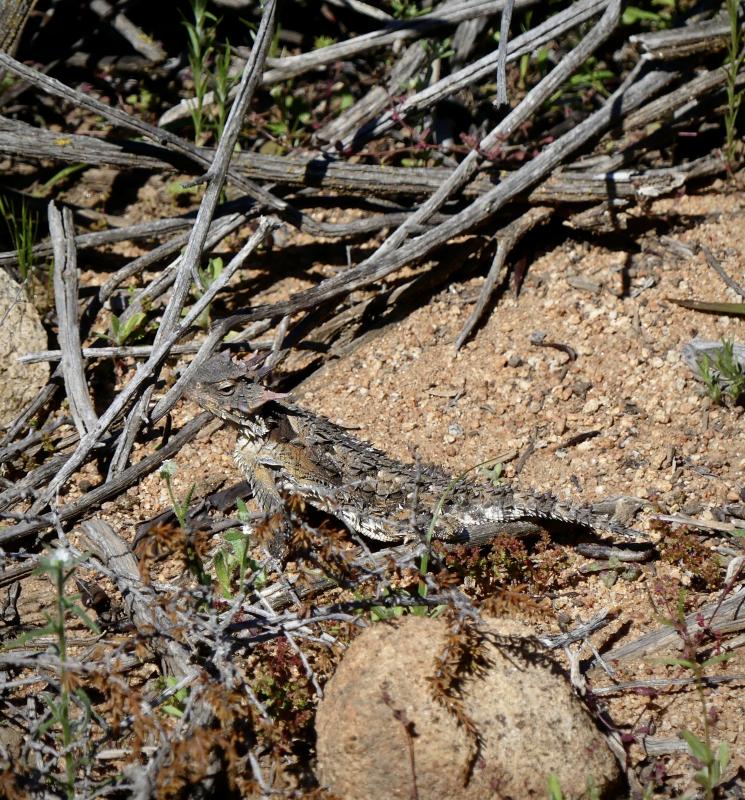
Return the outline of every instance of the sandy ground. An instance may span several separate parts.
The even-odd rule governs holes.
[[[454,284],[402,321],[389,326],[346,357],[328,364],[297,391],[298,401],[340,423],[402,460],[425,459],[459,473],[491,458],[503,463],[503,479],[580,504],[618,495],[638,497],[646,504],[633,524],[656,539],[661,535],[652,523],[653,512],[682,513],[710,521],[725,504],[745,504],[745,444],[742,433],[742,408],[713,405],[683,362],[680,348],[693,337],[742,339],[740,320],[692,312],[673,304],[669,298],[736,302],[741,299],[710,270],[702,253],[685,258],[655,232],[609,245],[609,241],[576,235],[546,253],[537,233],[536,252],[518,299],[508,291],[459,353],[453,345],[477,298],[484,277]],[[661,624],[653,599],[662,581],[665,596],[674,596],[678,588],[695,588],[695,576],[684,563],[645,564],[636,580],[610,582],[578,571],[585,561],[569,549],[563,570],[547,606],[544,630],[572,628],[602,609],[612,609],[617,621],[592,639],[597,648],[622,644]],[[671,239],[690,246],[707,245],[734,280],[745,281],[745,196],[723,182],[703,194],[658,201],[654,207]],[[611,717],[623,730],[674,739],[683,727],[702,733],[702,711],[694,690],[689,688],[655,698],[627,692],[606,701]],[[175,487],[180,497],[196,482],[196,496],[241,478],[231,456],[234,432],[212,425],[178,455]],[[130,541],[137,523],[170,507],[166,484],[153,474],[116,501],[104,505],[103,514]],[[728,740],[735,764],[742,765],[745,754],[742,682],[710,689],[714,741]],[[621,680],[681,676],[681,670],[646,661],[629,662],[616,676]],[[693,769],[689,757],[662,757],[668,787],[689,787]],[[711,669],[716,674],[745,673],[745,654],[736,650],[730,663]],[[574,360],[563,350],[531,344],[534,333],[577,352]],[[714,551],[721,538],[702,545],[709,557],[726,561],[727,554]],[[689,599],[693,607],[717,596],[693,591]],[[197,410],[186,401],[176,412],[179,421]],[[605,686],[610,679],[595,669],[591,680]],[[636,744],[631,751],[635,762],[645,758]],[[576,445],[572,441],[582,434],[593,434]],[[93,465],[85,469],[97,480]]]
[[[458,473],[496,456],[503,464],[507,481],[528,447],[533,449],[515,482],[519,485],[587,504],[614,495],[634,496],[648,502],[634,524],[657,537],[650,520],[653,512],[683,513],[707,520],[726,504],[744,503],[745,442],[742,433],[742,408],[714,406],[681,359],[681,347],[696,336],[714,340],[739,338],[740,320],[703,314],[677,307],[669,298],[736,302],[741,299],[710,270],[702,254],[683,258],[655,232],[613,247],[580,236],[539,256],[532,264],[518,300],[508,293],[458,354],[453,345],[477,297],[484,278],[454,284],[399,324],[391,325],[347,357],[331,363],[303,385],[298,400],[403,460],[422,458]],[[666,597],[696,581],[685,565],[665,563],[646,566],[636,581],[619,580],[610,587],[598,577],[577,575],[582,558],[569,556],[562,585],[556,587],[545,628],[577,625],[602,609],[614,609],[618,621],[594,639],[595,646],[618,645],[660,625],[661,607],[652,599],[660,580]],[[745,277],[745,236],[733,233],[745,230],[745,197],[724,184],[705,194],[658,201],[653,208],[665,221],[669,238],[689,246],[706,245],[736,281]],[[627,730],[674,739],[683,727],[702,733],[702,712],[695,692],[689,688],[655,699],[627,692],[607,702],[612,719]],[[230,455],[233,434],[222,430],[181,453],[182,483],[237,474]],[[714,741],[728,740],[736,764],[745,757],[741,682],[712,690],[709,702],[715,716]],[[629,663],[615,676],[621,680],[681,676],[681,670],[645,661]],[[690,758],[662,758],[669,786],[687,787],[692,773]],[[155,509],[168,504],[163,485],[151,477],[136,493]],[[564,351],[530,344],[535,332],[545,333],[545,341],[570,346],[578,356],[573,362]],[[745,658],[736,651],[732,661],[712,671],[733,674],[745,672]],[[689,598],[693,607],[711,597],[693,592]],[[597,434],[575,446],[570,440],[589,431]],[[593,673],[598,685],[610,683],[604,675]],[[634,759],[644,759],[641,747],[633,746]],[[717,560],[713,542],[703,550]]]

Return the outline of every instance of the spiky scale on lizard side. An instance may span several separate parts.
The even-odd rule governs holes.
[[[233,362],[226,354],[210,358],[196,373],[186,392],[208,411],[238,427],[235,459],[253,489],[255,501],[264,512],[276,512],[283,507],[283,495],[296,495],[317,508],[334,515],[355,532],[386,542],[400,541],[428,528],[435,513],[434,537],[446,540],[469,540],[476,530],[501,528],[517,522],[562,523],[624,535],[636,534],[587,509],[564,505],[551,496],[516,492],[507,486],[489,487],[465,480],[454,483],[450,475],[435,466],[399,462],[373,446],[350,435],[348,431],[325,418],[291,402],[286,395],[275,393],[260,385],[256,371]]]

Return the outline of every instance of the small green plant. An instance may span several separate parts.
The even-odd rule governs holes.
[[[706,354],[699,363],[701,377],[706,387],[710,399],[716,404],[720,404],[722,400],[722,387],[719,379],[719,375],[713,370],[711,358]]]
[[[186,686],[183,686],[170,696],[160,707],[164,713],[179,719],[183,716],[190,689]],[[163,682],[164,688],[171,689],[178,685],[180,679],[174,676],[166,676]]]
[[[395,606],[375,606],[371,608],[370,612],[371,622],[390,621],[395,619],[399,619],[404,616],[406,610],[404,606],[397,605]]]
[[[701,708],[703,725],[703,738],[688,730],[682,730],[679,735],[687,744],[692,755],[700,766],[694,777],[696,781],[703,789],[706,800],[714,800],[717,786],[720,784],[730,756],[729,745],[723,741],[714,751],[711,738],[711,714],[706,702],[705,687],[706,672],[711,667],[726,662],[732,658],[732,653],[718,653],[702,660],[697,652],[704,632],[690,633],[686,621],[685,607],[686,595],[685,589],[678,592],[678,599],[675,619],[663,619],[663,623],[668,625],[676,630],[683,643],[683,658],[671,657],[655,659],[656,663],[681,667],[690,671]]]
[[[209,259],[206,269],[199,266],[197,270],[201,285],[196,285],[195,292],[197,299],[201,297],[214,282],[219,278],[223,271],[224,267],[224,262],[220,256]],[[205,330],[209,327],[211,320],[211,304],[208,305],[194,322],[194,325]],[[184,309],[181,316],[185,316],[189,313],[189,309]]]
[[[227,117],[230,91],[236,83],[236,77],[230,74],[231,52],[229,43],[225,42],[224,50],[216,55],[212,80],[214,88],[215,106],[215,113],[214,130],[218,140],[222,137]]]
[[[479,467],[479,470],[490,484],[496,488],[501,482],[503,470],[503,463],[496,461],[498,462],[487,462],[487,464]]]
[[[627,26],[640,25],[652,30],[661,30],[669,27],[671,23],[673,15],[676,11],[676,4],[677,0],[652,0],[650,5],[660,10],[658,11],[631,5],[625,7],[622,16],[622,25]]]
[[[38,233],[38,214],[31,210],[25,199],[20,202],[20,209],[0,194],[0,213],[3,217],[18,257],[18,271],[21,278],[24,282],[29,280],[35,265],[35,260],[33,252],[33,247]]]
[[[606,87],[604,82],[614,77],[615,73],[609,70],[596,67],[597,59],[590,57],[585,63],[580,71],[571,76],[569,82],[569,86],[575,89],[581,89],[592,88],[599,94],[605,97],[609,96],[610,92]]]
[[[74,688],[77,681],[67,666],[68,654],[67,618],[75,615],[93,634],[100,635],[100,629],[79,604],[80,594],[66,594],[66,588],[78,565],[84,561],[86,557],[74,557],[66,548],[58,548],[49,555],[42,558],[35,573],[49,576],[54,588],[54,605],[52,613],[44,613],[46,625],[30,631],[3,645],[3,649],[25,644],[31,641],[52,636],[59,663],[59,686],[56,695],[45,691],[41,696],[49,712],[47,717],[37,730],[39,736],[49,732],[59,736],[59,750],[62,754],[64,765],[63,787],[67,797],[71,799],[76,798],[75,781],[79,769],[87,758],[86,744],[90,739],[88,733],[91,716],[91,703],[85,691],[80,687]]]
[[[549,800],[564,800],[564,797],[559,778],[555,773],[551,772],[548,776],[547,781],[547,787]]]
[[[699,363],[701,377],[706,387],[710,398],[717,404],[721,403],[724,395],[728,396],[734,403],[740,402],[745,394],[745,373],[734,354],[734,343],[730,340],[722,340],[722,345],[713,358],[706,353]]]
[[[147,318],[145,312],[137,312],[127,318],[122,322],[121,318],[114,314],[111,315],[110,334],[108,338],[118,346],[123,346],[130,337],[139,338],[144,334],[143,324]]]
[[[182,197],[186,200],[190,196],[196,196],[199,192],[199,186],[184,186],[182,180],[176,180],[168,183],[166,187],[167,192],[174,198],[177,199]]]
[[[726,77],[727,107],[725,111],[725,157],[729,170],[733,172],[739,159],[738,149],[739,145],[736,122],[740,106],[745,93],[744,89],[737,90],[737,78],[745,60],[745,48],[743,44],[740,22],[738,18],[739,0],[726,0],[726,8],[730,26],[730,34],[727,46],[727,59],[724,66]]]
[[[414,18],[427,13],[428,9],[419,8],[414,0],[392,0],[391,4],[391,8],[393,15],[396,19],[405,20]]]
[[[455,52],[452,45],[452,39],[448,37],[440,39],[432,40],[425,43],[426,50],[431,61],[438,60],[444,60],[450,58]]]
[[[318,35],[320,36],[315,37],[313,47],[314,50],[321,49],[333,45],[336,41],[333,37],[322,35]]]
[[[89,165],[85,163],[73,164],[63,168],[58,171],[44,183],[33,191],[33,196],[37,198],[46,198],[54,188],[64,183],[74,175],[89,168]]]
[[[144,86],[141,86],[138,93],[127,96],[126,101],[129,105],[133,106],[140,114],[144,114],[148,112],[153,104],[155,98],[152,92]]]
[[[274,114],[276,118],[266,123],[267,130],[280,139],[284,140],[283,144],[288,147],[295,146],[300,143],[300,133],[312,120],[310,108],[304,97],[305,93],[294,93],[292,81],[276,85],[270,90],[270,94],[274,101]]]
[[[234,595],[232,587],[233,579],[237,574],[237,579],[240,586],[249,567],[248,550],[248,537],[240,531],[231,528],[222,535],[227,546],[220,549],[216,554],[214,558],[215,573],[224,597],[229,600]]]
[[[522,91],[526,89],[529,82],[529,77],[532,77],[532,81],[536,82],[545,76],[552,69],[551,48],[544,47],[530,53],[526,53],[521,56],[518,63],[517,88]],[[533,14],[532,9],[527,9],[520,23],[520,33],[527,33],[532,26]],[[489,83],[483,86],[492,97],[497,90],[496,84]],[[501,30],[495,30],[491,37],[496,45],[500,42]],[[534,63],[535,74],[529,75],[531,63]]]
[[[207,11],[207,0],[192,0],[193,22],[183,20],[188,36],[188,58],[194,85],[194,101],[190,106],[192,121],[194,128],[196,143],[201,142],[206,125],[205,106],[205,97],[209,89],[210,80],[208,66],[208,61],[214,49],[217,18],[211,12]]]
[[[188,522],[188,511],[192,498],[195,487],[195,483],[191,486],[184,501],[180,502],[176,497],[173,487],[172,480],[177,471],[176,463],[169,459],[164,461],[159,471],[159,476],[166,481],[167,489],[174,513],[181,527],[186,529]]]
[[[518,88],[522,91],[526,89],[529,68],[532,54],[526,53],[521,56],[519,63],[518,78]],[[530,29],[532,20],[533,13],[532,9],[528,9],[525,14],[520,26],[521,32],[524,33]],[[494,39],[498,44],[502,31],[495,33]]]
[[[188,36],[188,58],[194,85],[194,98],[190,108],[196,143],[201,143],[211,128],[218,140],[222,135],[226,122],[230,91],[237,81],[236,77],[230,74],[231,50],[227,41],[221,50],[216,45],[218,18],[207,10],[207,0],[192,0],[193,21],[183,20]],[[208,104],[212,109],[212,119],[207,113]],[[208,94],[212,90],[212,99],[208,100]]]
[[[688,730],[683,730],[680,734],[687,744],[692,755],[701,765],[701,769],[695,773],[694,779],[704,790],[705,797],[709,800],[714,798],[716,788],[720,784],[730,758],[730,750],[727,742],[721,742],[715,753],[709,744]]]
[[[564,800],[564,796],[560,781],[556,773],[550,772],[547,778],[547,784],[548,800]],[[586,781],[586,792],[582,795],[589,800],[600,800],[600,793],[594,780],[591,775]]]
[[[215,571],[218,583],[225,598],[229,599],[234,596],[233,587],[235,580],[240,588],[244,579],[249,570],[254,573],[252,584],[257,589],[266,584],[266,575],[257,562],[250,558],[248,551],[250,536],[247,523],[249,515],[245,502],[238,499],[238,517],[244,524],[243,530],[230,529],[222,535],[226,545],[217,552],[214,558]]]

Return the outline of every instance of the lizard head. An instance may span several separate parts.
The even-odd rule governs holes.
[[[232,361],[227,354],[222,353],[212,357],[197,369],[186,389],[186,394],[204,408],[222,419],[239,425],[258,411],[267,402],[284,399],[288,395],[270,391],[255,379],[259,376],[248,367]]]

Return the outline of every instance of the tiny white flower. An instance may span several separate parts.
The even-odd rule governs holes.
[[[169,478],[174,476],[177,470],[177,466],[173,460],[168,459],[163,462],[160,468],[159,473],[160,477],[166,478],[167,477]]]
[[[49,563],[54,566],[59,566],[63,567],[66,565],[71,563],[74,559],[73,554],[66,548],[61,547],[54,549],[49,557]]]

